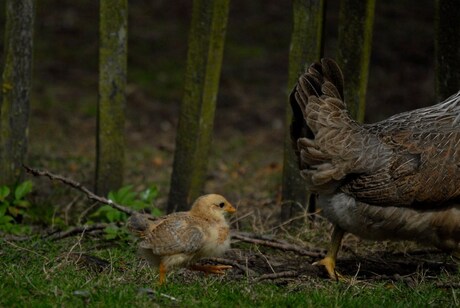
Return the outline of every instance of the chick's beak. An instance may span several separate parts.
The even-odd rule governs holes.
[[[236,209],[229,203],[228,203],[225,208],[225,211],[229,213],[235,213],[236,211]]]

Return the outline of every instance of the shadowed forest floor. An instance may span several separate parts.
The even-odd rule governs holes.
[[[286,225],[279,221],[284,122],[287,99],[287,70],[291,25],[291,7],[282,1],[248,1],[234,0],[231,5],[215,124],[214,137],[205,192],[221,193],[239,208],[234,220],[234,229],[281,238],[291,243],[321,252],[327,247],[330,225],[320,217],[313,219],[300,211],[298,219]],[[98,2],[86,0],[81,2],[48,0],[38,2],[35,33],[34,82],[30,128],[29,165],[69,176],[91,188],[94,176],[97,89]],[[126,142],[126,163],[125,182],[141,190],[152,183],[159,187],[158,207],[164,208],[169,187],[187,47],[187,31],[190,21],[191,1],[159,1],[130,2]],[[366,122],[375,122],[396,113],[434,103],[434,39],[433,20],[434,10],[432,1],[391,1],[377,1],[369,83]],[[447,255],[408,243],[366,242],[348,234],[339,256],[338,271],[351,279],[349,284],[378,284],[383,282],[417,291],[418,286],[427,283],[440,290],[439,298],[449,295],[445,305],[452,304],[458,293],[457,265]],[[291,291],[304,285],[328,283],[325,273],[309,265],[317,259],[235,241],[226,258],[234,260],[242,266],[230,271],[222,280],[224,284],[230,281],[272,282]],[[67,224],[74,225],[81,212],[90,205],[80,193],[43,179],[35,179],[33,202],[39,213],[34,224],[47,229],[53,226],[53,217],[64,217]],[[326,28],[325,56],[334,57],[337,33],[337,1],[329,1]],[[184,270],[170,278],[175,282],[196,281],[200,275]],[[92,256],[98,249],[91,238],[80,250]],[[73,242],[67,239],[58,249],[69,252]],[[286,271],[286,277],[262,276]],[[0,250],[0,254],[13,258],[14,252]],[[101,259],[113,264],[111,257],[105,256]]]

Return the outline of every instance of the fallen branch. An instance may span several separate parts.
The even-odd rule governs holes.
[[[436,282],[435,285],[436,287],[441,288],[457,289],[460,288],[460,283],[450,282],[452,283],[440,282]]]
[[[106,198],[99,196],[95,194],[85,187],[80,183],[68,178],[64,177],[60,175],[57,175],[45,170],[40,170],[36,169],[23,165],[23,166],[27,172],[35,176],[43,176],[47,177],[52,180],[56,180],[61,182],[74,188],[86,194],[87,198],[94,201],[104,204],[108,205],[116,209],[129,215],[137,214],[138,212],[129,208],[125,206],[120,205]]]
[[[105,229],[108,225],[109,224],[103,223],[95,223],[97,224],[79,226],[68,229],[68,230],[55,233],[43,237],[54,241],[55,240],[59,240],[82,233],[86,233]]]
[[[16,242],[25,241],[29,240],[33,238],[33,236],[21,236],[10,234],[5,234],[4,232],[0,232],[0,239],[2,239],[6,241],[12,241]]]
[[[255,244],[269,247],[277,249],[284,251],[291,251],[296,253],[300,255],[307,256],[315,258],[320,258],[324,257],[324,253],[315,252],[311,251],[299,246],[292,244],[286,243],[282,243],[278,241],[265,240],[254,238],[248,237],[247,235],[243,235],[238,233],[232,233],[232,238],[245,242],[251,243]]]
[[[258,281],[271,279],[272,280],[282,278],[291,278],[299,276],[297,275],[299,274],[295,271],[284,271],[282,272],[266,274],[259,276],[256,280]]]

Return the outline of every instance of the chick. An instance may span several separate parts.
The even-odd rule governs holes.
[[[229,224],[226,220],[226,214],[237,212],[236,210],[223,196],[215,194],[210,194],[199,197],[194,203],[188,212],[179,212],[164,216],[152,221],[147,216],[140,214],[132,215],[128,221],[128,228],[142,239],[139,245],[139,253],[152,266],[159,269],[159,283],[163,285],[167,272],[174,268],[191,266],[191,269],[203,271],[208,273],[223,274],[225,269],[231,268],[231,266],[217,265],[200,266],[195,264],[200,258],[213,257],[221,255],[230,248]]]

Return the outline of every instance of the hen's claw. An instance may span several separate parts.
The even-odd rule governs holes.
[[[327,271],[330,278],[330,279],[338,281],[341,280],[345,279],[344,278],[341,274],[337,273],[335,269],[335,261],[332,257],[326,256],[326,257],[319,261],[313,263],[313,265],[318,266],[324,266]]]

